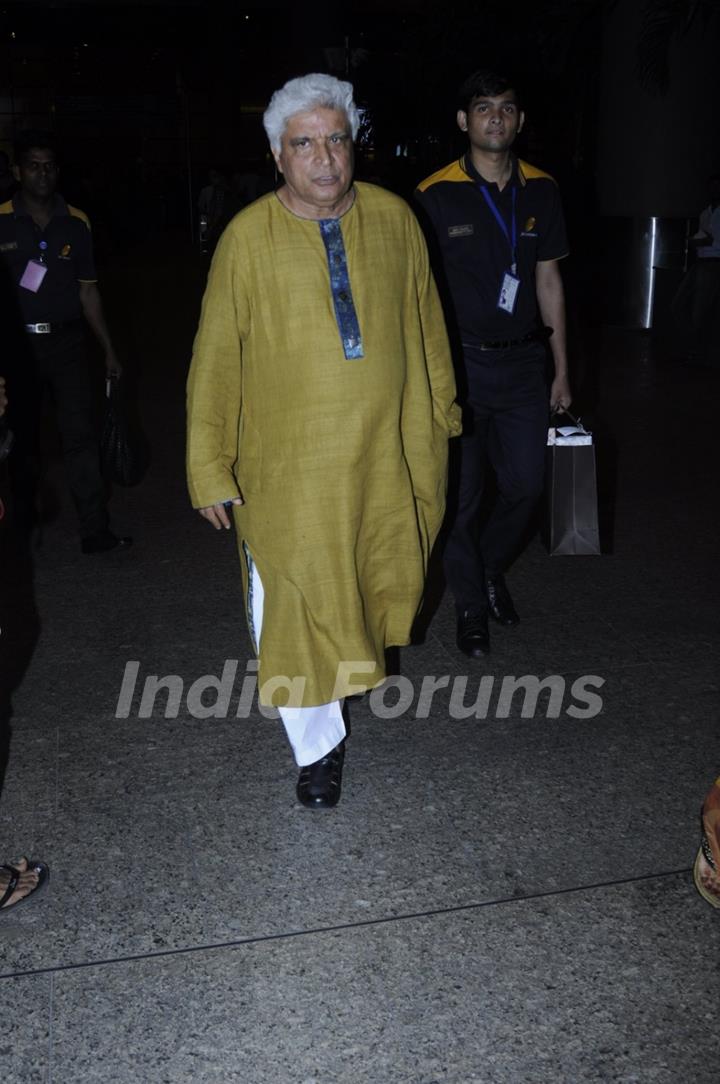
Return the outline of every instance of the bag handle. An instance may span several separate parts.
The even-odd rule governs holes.
[[[570,419],[571,422],[584,432],[587,432],[580,418],[578,416],[577,418],[566,409],[552,411],[551,418],[561,415],[563,415]]]

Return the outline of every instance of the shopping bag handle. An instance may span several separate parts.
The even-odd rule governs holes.
[[[584,431],[586,431],[584,425],[579,417],[576,418],[567,408],[558,410],[554,410],[551,415],[552,418],[559,415],[563,415],[570,419],[573,424]]]

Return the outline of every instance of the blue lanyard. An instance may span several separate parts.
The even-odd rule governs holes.
[[[517,275],[517,233],[516,210],[516,188],[513,184],[511,191],[512,203],[511,226],[511,235],[509,232],[506,223],[486,186],[477,184],[487,204],[511,247],[511,271],[512,275]]]

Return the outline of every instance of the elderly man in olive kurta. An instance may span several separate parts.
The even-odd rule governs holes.
[[[284,185],[235,216],[220,240],[212,265],[195,345],[188,390],[188,476],[192,503],[215,528],[227,527],[230,501],[239,540],[248,621],[258,655],[260,700],[278,707],[301,772],[296,793],[303,806],[333,806],[340,794],[345,732],[342,710],[344,697],[376,686],[385,679],[384,653],[387,646],[407,644],[422,595],[428,557],[444,514],[448,437],[461,429],[448,342],[422,234],[406,203],[376,186],[352,182],[353,142],[359,122],[350,85],[323,74],[294,79],[274,95],[263,120]]]

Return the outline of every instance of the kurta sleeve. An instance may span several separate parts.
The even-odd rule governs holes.
[[[249,321],[249,305],[239,257],[239,244],[232,229],[227,229],[220,241],[213,259],[203,302],[200,323],[194,344],[187,388],[187,471],[188,485],[193,507],[205,507],[238,496],[238,485],[235,477],[238,452],[238,438],[242,401],[242,352]]]
[[[411,219],[408,251],[414,265],[415,293],[421,332],[422,357],[413,364],[410,359],[409,389],[404,406],[402,430],[405,456],[410,471],[426,562],[444,515],[447,480],[447,439],[461,432],[461,410],[455,401],[456,389],[450,348],[441,305],[430,267],[427,247],[415,217]]]

